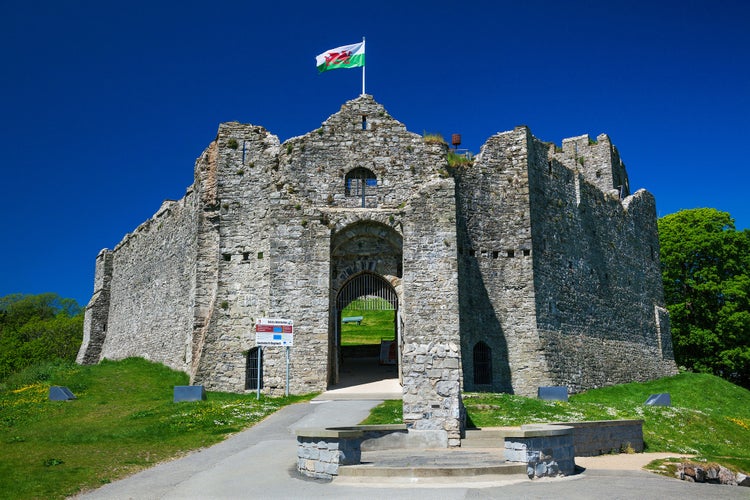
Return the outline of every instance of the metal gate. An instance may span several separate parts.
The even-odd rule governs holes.
[[[398,310],[398,298],[392,285],[382,277],[376,274],[368,272],[363,272],[356,275],[347,282],[338,293],[336,301],[336,309],[340,312],[354,300],[358,300],[357,308],[361,310]]]
[[[401,355],[401,321],[398,310],[398,297],[394,288],[387,280],[379,275],[365,271],[352,277],[342,286],[336,297],[334,316],[335,320],[331,362],[329,376],[330,383],[335,384],[339,382],[339,368],[341,360],[341,312],[356,299],[358,310],[394,310],[394,326],[396,337],[396,343],[399,380],[401,381],[400,359]]]

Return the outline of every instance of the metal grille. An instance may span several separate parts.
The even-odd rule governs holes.
[[[398,307],[398,299],[395,291],[389,282],[383,278],[375,274],[367,272],[363,272],[350,279],[342,288],[337,296],[336,305],[338,310],[341,311],[352,302],[357,300],[357,308],[360,310],[396,310]]]
[[[358,167],[348,173],[345,177],[345,192],[346,196],[357,197],[361,197],[361,207],[366,208],[366,193],[375,192],[377,188],[377,179],[374,173],[367,169],[366,168]]]
[[[258,384],[260,384],[260,388],[262,388],[263,381],[262,380],[262,365],[259,374],[258,363],[259,347],[251,348],[247,355],[246,374],[245,390],[258,389]]]
[[[479,341],[474,347],[473,352],[474,374],[474,384],[479,385],[492,384],[491,350],[489,346],[483,342]]]

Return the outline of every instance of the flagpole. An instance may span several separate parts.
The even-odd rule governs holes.
[[[365,55],[365,64],[362,65],[362,96],[366,95],[365,90],[365,68],[367,56],[366,53],[365,41],[365,37],[363,35],[363,43],[362,41],[363,47],[363,51]]]

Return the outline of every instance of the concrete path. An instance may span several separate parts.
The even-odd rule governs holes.
[[[632,463],[625,464],[621,470],[612,469],[611,458],[606,467],[597,468],[595,459],[586,460],[586,470],[580,474],[561,479],[509,480],[500,478],[489,481],[478,480],[457,482],[455,478],[444,478],[407,481],[389,478],[375,482],[360,482],[338,478],[331,482],[305,479],[296,472],[296,439],[293,431],[298,428],[354,425],[362,421],[379,401],[374,399],[329,400],[330,394],[316,401],[287,406],[252,428],[237,434],[221,443],[179,459],[164,463],[80,496],[85,499],[311,499],[318,498],[412,500],[515,498],[597,499],[606,498],[637,499],[651,498],[684,500],[713,498],[734,499],[750,499],[749,488],[688,483],[637,470]],[[387,383],[371,387],[373,394],[389,393],[394,387],[386,388]],[[370,397],[351,387],[342,398]],[[626,455],[629,461],[635,461],[632,455]]]

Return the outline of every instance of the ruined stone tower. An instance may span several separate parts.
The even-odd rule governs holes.
[[[533,395],[539,385],[567,385],[573,391],[615,383],[654,378],[675,373],[668,319],[663,303],[654,199],[646,190],[630,194],[626,173],[617,151],[604,134],[594,141],[585,136],[565,140],[561,149],[538,140],[524,127],[490,137],[470,166],[450,168],[444,144],[431,144],[410,132],[369,95],[348,102],[316,130],[282,143],[262,127],[235,123],[221,124],[216,138],[196,161],[194,182],[180,201],[169,201],[112,250],[103,250],[97,258],[94,294],[86,310],[84,341],[77,360],[82,364],[139,355],[189,373],[193,383],[225,391],[246,391],[255,353],[255,322],[258,317],[294,318],[290,387],[292,394],[321,391],[338,379],[339,329],[342,308],[359,294],[380,294],[395,308],[405,421],[414,428],[442,432],[454,446],[460,437],[461,390],[491,390]],[[272,394],[284,392],[285,370],[281,348],[263,349],[262,390]]]

